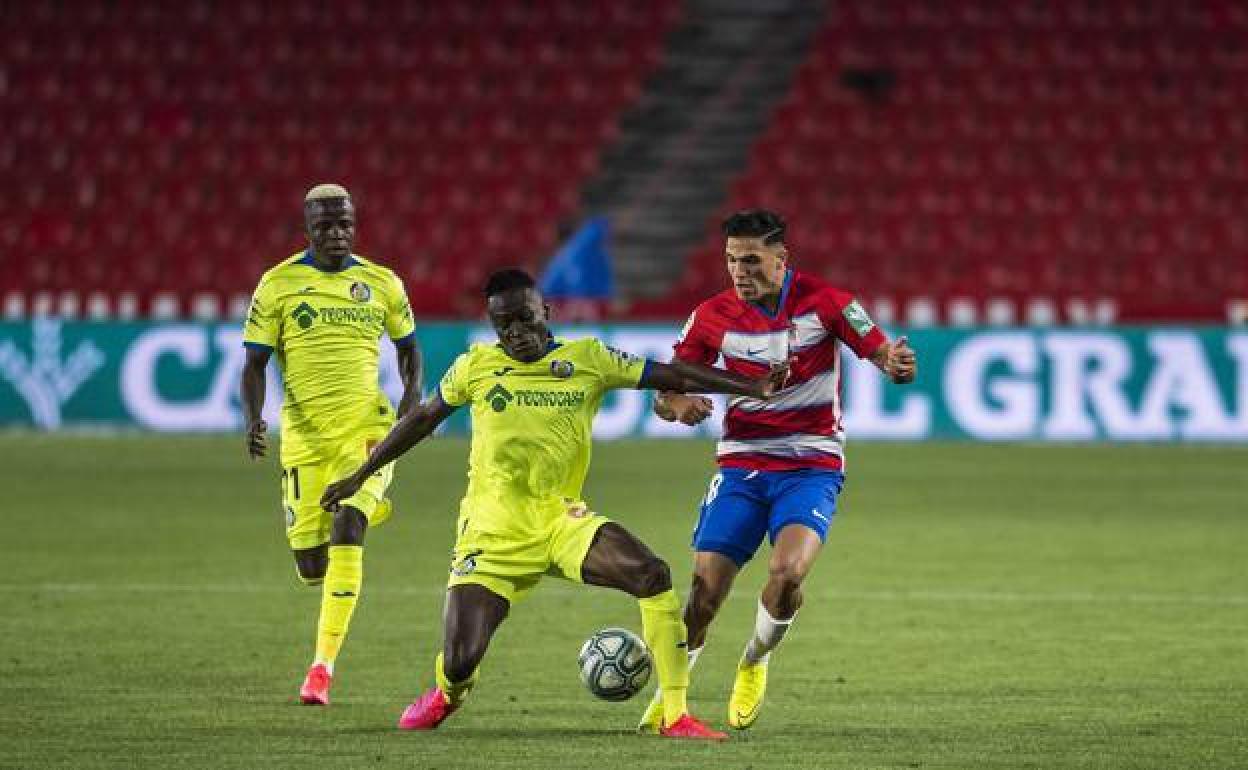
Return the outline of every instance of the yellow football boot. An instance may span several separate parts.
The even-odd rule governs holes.
[[[646,709],[638,725],[638,733],[654,734],[658,734],[663,726],[663,721],[664,711],[661,696],[661,691],[657,690]]]
[[[728,721],[731,727],[740,730],[748,729],[756,720],[764,698],[767,679],[767,662],[752,664],[743,659],[738,666],[729,703]]]

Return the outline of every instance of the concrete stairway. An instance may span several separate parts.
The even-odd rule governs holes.
[[[775,105],[782,99],[824,16],[824,5],[814,0],[689,0],[685,9],[685,20],[670,34],[664,63],[649,83],[640,103],[623,120],[620,139],[605,153],[602,172],[583,190],[583,211],[610,216],[612,229],[611,251],[618,285],[623,299],[661,296],[682,271],[687,253],[704,238],[708,221],[725,199],[729,182],[744,167],[751,144],[767,122]]]

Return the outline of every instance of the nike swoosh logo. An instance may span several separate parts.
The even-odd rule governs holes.
[[[761,702],[760,700],[750,712],[744,713],[737,711],[736,714],[738,721],[743,724],[748,724],[753,720],[758,711],[761,706]]]
[[[494,371],[494,376],[501,377],[512,371],[514,371],[514,367],[509,366]]]
[[[351,591],[343,591],[341,592],[332,592],[331,595],[337,598],[343,598],[352,597],[356,596],[356,593]]]
[[[830,520],[816,509],[812,509],[811,513],[816,517],[822,521],[826,523],[830,523]]]
[[[764,354],[768,352],[769,348],[764,348],[756,350],[751,350],[747,349],[745,352],[746,355],[751,356],[759,356]]]

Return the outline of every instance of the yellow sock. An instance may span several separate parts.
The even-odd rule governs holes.
[[[343,644],[352,614],[356,606],[362,586],[362,545],[330,546],[328,568],[323,584],[321,608],[317,632],[316,661],[332,666]]]
[[[445,694],[449,703],[453,706],[457,706],[464,701],[475,685],[477,681],[480,668],[475,669],[469,678],[461,682],[455,683],[450,682],[445,673],[443,653],[438,653],[435,664],[435,676],[438,688]]]
[[[642,618],[643,637],[653,656],[664,710],[663,724],[671,725],[687,712],[686,696],[689,683],[689,668],[686,627],[682,619],[680,601],[671,589],[661,594],[639,600]]]

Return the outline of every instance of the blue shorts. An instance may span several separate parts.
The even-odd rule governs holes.
[[[724,467],[711,480],[693,536],[693,550],[722,553],[741,567],[753,557],[766,534],[773,545],[779,531],[789,524],[801,524],[816,532],[822,541],[826,540],[827,530],[836,511],[837,498],[844,484],[844,474],[839,471],[821,470],[763,471]]]

